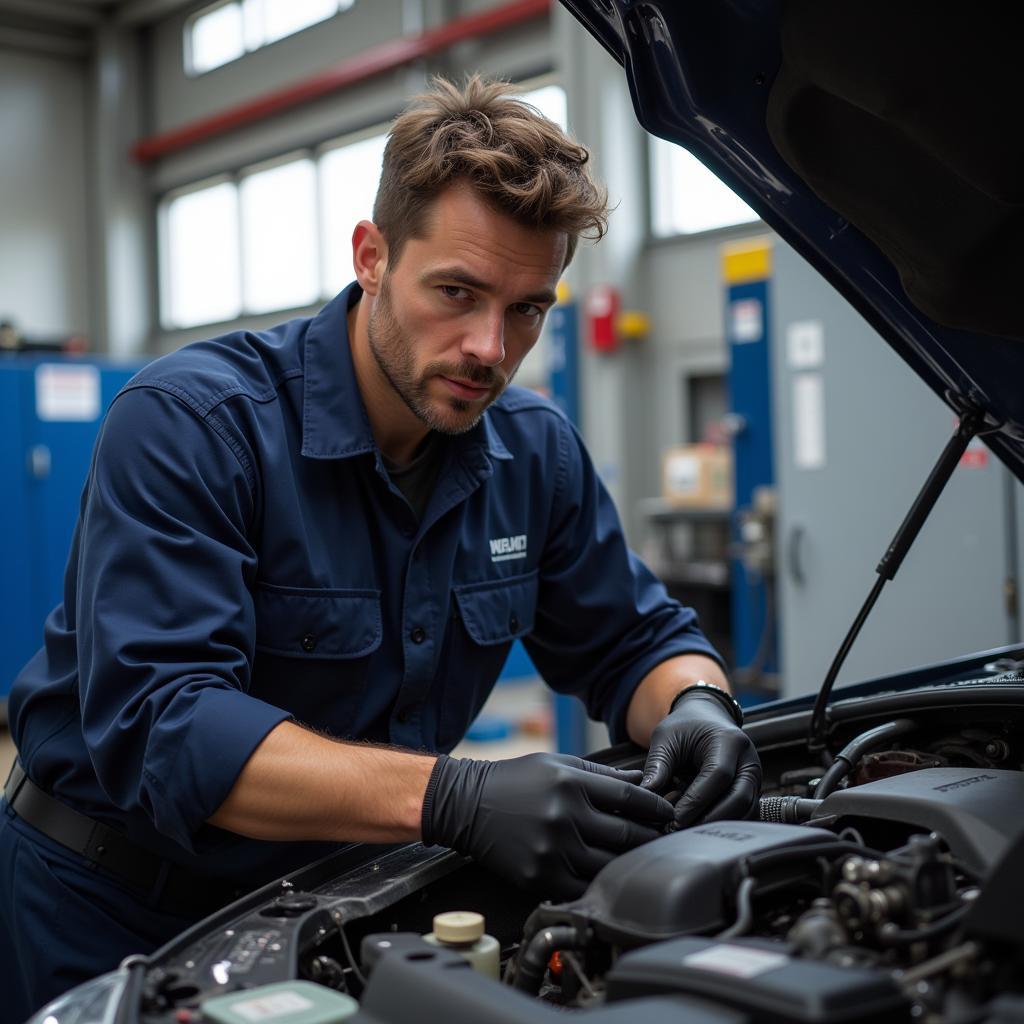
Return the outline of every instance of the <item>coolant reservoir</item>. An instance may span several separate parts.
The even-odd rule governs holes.
[[[433,919],[433,931],[422,937],[426,942],[453,950],[467,959],[475,969],[498,980],[500,971],[500,945],[496,938],[485,933],[485,920],[481,914],[469,911],[452,911],[436,915]]]

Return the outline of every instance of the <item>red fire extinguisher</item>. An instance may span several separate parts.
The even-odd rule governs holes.
[[[620,342],[617,323],[621,306],[621,298],[619,290],[609,285],[598,285],[591,290],[587,298],[586,309],[588,321],[588,333],[590,344],[595,351],[607,353],[616,351]]]

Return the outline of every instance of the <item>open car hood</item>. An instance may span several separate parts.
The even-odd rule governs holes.
[[[638,120],[647,130],[689,149],[760,214],[767,224],[820,271],[933,390],[958,414],[974,408],[986,414],[986,442],[1019,479],[1024,480],[1024,392],[1018,377],[1024,335],[1024,302],[1020,297],[1024,249],[1017,241],[1024,219],[1024,134],[1019,131],[1022,82],[1016,72],[1015,37],[996,5],[901,5],[882,0],[703,0],[560,0],[625,68]]]

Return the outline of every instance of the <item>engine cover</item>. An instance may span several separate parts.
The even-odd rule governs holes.
[[[835,792],[827,797],[814,814],[816,819],[834,816],[842,820],[891,821],[938,833],[948,844],[952,853],[974,872],[985,876],[1000,859],[1012,840],[1022,831],[1020,810],[1024,805],[1024,773],[1004,770],[954,767],[921,770]]]
[[[908,1020],[908,1008],[906,998],[886,972],[855,966],[841,966],[798,959],[792,948],[782,943],[743,939],[720,941],[689,937],[656,944],[622,955],[606,977],[609,1003],[660,994],[677,993],[712,999],[715,1003],[746,1011],[757,1024],[857,1024],[869,1020],[874,1024],[894,1024]]]
[[[616,944],[631,946],[675,936],[719,930],[732,921],[736,882],[734,870],[740,860],[752,854],[801,845],[826,843],[834,837],[820,829],[803,826],[747,821],[726,821],[706,824],[661,837],[616,858],[599,873],[581,898],[566,907],[585,916],[600,936]]]

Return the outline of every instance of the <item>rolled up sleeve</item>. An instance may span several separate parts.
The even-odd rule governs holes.
[[[81,558],[77,595],[79,680],[84,738],[98,779],[111,802],[126,811],[143,810],[159,831],[196,853],[195,834],[226,797],[245,763],[268,732],[289,714],[249,695],[255,631],[252,591],[258,561],[249,537],[257,510],[255,483],[244,446],[213,416],[191,407],[186,399],[151,386],[124,391],[111,406],[97,445],[83,500]]]
[[[627,547],[618,514],[579,437],[570,424],[563,422],[560,436],[552,523],[541,564],[537,614],[534,633],[523,642],[539,671],[554,690],[581,698],[591,718],[607,723],[613,742],[627,740],[626,715],[633,693],[648,672],[667,659],[679,654],[698,653],[723,661],[701,631],[695,612],[669,597],[663,585]]]

